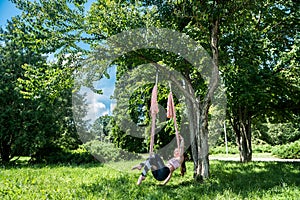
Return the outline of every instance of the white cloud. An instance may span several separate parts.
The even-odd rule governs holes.
[[[94,102],[96,103],[90,104],[89,103],[87,116],[91,121],[95,121],[97,118],[106,114],[108,114],[107,108],[106,107],[104,103],[98,102]]]
[[[116,75],[116,69],[114,68],[109,71],[108,71],[110,75],[110,79],[104,78],[94,83],[94,87],[103,91],[102,95],[94,93],[91,89],[84,86],[82,86],[79,92],[79,94],[86,96],[85,97],[86,102],[88,106],[87,114],[84,119],[86,120],[90,120],[90,123],[92,123],[98,118],[105,115],[112,115],[112,112],[116,105],[116,101],[110,98],[113,94],[115,87]]]
[[[86,120],[90,120],[91,124],[92,123],[98,118],[109,113],[109,107],[108,109],[102,96],[101,98],[101,95],[97,94],[94,93],[94,92],[87,88],[83,89],[86,95],[85,99],[86,98],[88,106],[88,109],[87,114],[85,118]]]

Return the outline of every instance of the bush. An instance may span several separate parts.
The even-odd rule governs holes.
[[[93,140],[84,144],[84,145],[96,158],[102,162],[108,162],[112,161],[113,162],[123,160],[127,160],[138,159],[140,158],[137,154],[133,153],[127,152],[119,148],[115,147],[116,146],[112,143],[108,142],[104,142],[97,140]]]
[[[261,145],[253,145],[252,148],[252,152],[255,153],[271,153],[272,151],[272,146],[268,144],[263,144]]]
[[[72,164],[79,164],[92,163],[97,162],[93,155],[89,152],[82,146],[81,145],[78,149],[74,150],[67,151],[66,154],[67,156],[65,161]]]
[[[274,124],[270,123],[264,123],[256,124],[253,131],[253,136],[262,140],[263,140],[272,145],[281,145],[296,141],[300,139],[300,130],[298,124],[293,123],[289,122],[291,123],[278,123]]]
[[[271,153],[272,151],[272,146],[264,141],[259,139],[255,139],[252,143],[252,152],[255,153]]]
[[[226,152],[226,148],[225,144],[221,144],[223,145],[217,146],[210,148],[210,154],[225,154]],[[230,142],[228,142],[228,153],[231,154],[237,154],[239,153],[238,148],[236,145]]]
[[[274,155],[280,158],[291,159],[300,159],[300,140],[299,140],[292,143],[284,145],[279,145],[274,147],[272,153]]]
[[[82,146],[81,146],[76,150],[68,150],[57,147],[53,148],[53,147],[49,148],[45,148],[41,149],[38,153],[32,156],[30,160],[31,163],[36,163],[55,164],[62,163],[75,164],[79,164],[92,163],[96,161],[94,157]]]

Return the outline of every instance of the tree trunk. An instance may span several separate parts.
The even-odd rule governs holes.
[[[7,142],[3,141],[1,143],[0,149],[1,161],[4,163],[8,163],[10,160],[10,150],[11,152],[10,146]]]
[[[194,163],[194,178],[197,179],[200,175],[200,171],[201,171],[199,167],[201,166],[199,162],[200,160],[200,147],[198,141],[200,141],[199,130],[199,117],[198,117],[200,112],[199,108],[199,104],[197,101],[193,102],[192,102],[190,98],[184,98],[186,99],[187,111],[186,111],[189,123],[190,139],[191,143],[192,159]],[[185,83],[186,89],[192,97],[194,95],[194,91],[190,83]]]
[[[213,97],[213,94],[218,85],[219,79],[218,61],[219,53],[218,48],[219,36],[218,38],[219,30],[219,23],[220,21],[218,17],[215,17],[211,23],[212,27],[211,32],[211,38],[212,60],[212,69],[209,69],[211,73],[209,82],[208,91],[205,97],[201,102],[198,100],[198,105],[193,105],[190,101],[189,105],[190,105],[189,111],[194,113],[189,113],[190,121],[194,124],[189,126],[193,132],[191,135],[192,142],[194,140],[196,141],[192,143],[192,151],[194,163],[194,179],[197,181],[202,181],[208,178],[210,174],[209,165],[209,156],[208,133],[208,115],[209,109],[211,105],[211,101]]]
[[[213,59],[212,69],[209,69],[211,72],[208,89],[207,93],[205,97],[202,101],[198,100],[196,102],[192,102],[189,100],[187,100],[189,124],[191,132],[191,145],[192,153],[194,164],[194,179],[197,181],[202,181],[208,178],[210,174],[209,167],[209,156],[208,133],[208,117],[209,109],[211,105],[211,101],[213,97],[213,94],[218,85],[219,80],[218,61],[219,52],[218,51],[218,44],[219,22],[219,18],[217,18],[212,21],[211,44]],[[194,94],[192,88],[188,88],[189,93],[192,95]],[[189,86],[191,84],[185,84]]]
[[[200,160],[201,168],[200,166],[201,172],[201,179],[205,179],[209,178],[209,173],[210,175],[209,168],[209,154],[208,135],[208,113],[210,105],[210,101],[208,102],[204,102],[204,105],[201,110],[200,123],[201,127],[200,125],[200,155],[201,155]]]
[[[236,142],[238,146],[240,154],[240,161],[244,163],[252,161],[252,152],[251,133],[251,115],[247,112],[247,108],[239,106],[237,115],[233,118],[233,127],[236,134]]]
[[[187,106],[188,112],[187,113],[189,121],[189,127],[191,139],[191,147],[194,164],[194,179],[197,181],[202,181],[208,178],[210,173],[209,170],[209,156],[208,133],[208,113],[210,105],[209,97],[208,99],[207,97],[199,110],[199,104],[192,103],[191,101],[187,100]]]
[[[214,91],[217,85],[218,79],[216,82],[214,78],[210,79],[209,89],[207,93],[201,104],[199,99],[195,98],[195,93],[191,84],[191,80],[189,80],[189,77],[186,77],[186,81],[182,89],[184,92],[185,99],[187,107],[186,113],[188,118],[189,123],[188,123],[190,134],[191,145],[192,155],[194,163],[194,177],[196,181],[201,181],[205,179],[209,178],[209,168],[208,145],[208,112],[210,105],[211,99]],[[171,76],[171,80],[180,88],[180,84]],[[215,73],[219,70],[211,70],[211,73]]]

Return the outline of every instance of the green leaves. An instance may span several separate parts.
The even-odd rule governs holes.
[[[15,22],[19,21],[23,23],[16,23],[16,24],[22,32],[26,32],[26,37],[21,40],[28,46],[26,47],[37,47],[44,53],[55,52],[59,50],[68,49],[68,51],[73,49],[82,50],[75,42],[79,42],[84,32],[84,8],[83,1],[80,2],[74,1],[69,2],[61,0],[57,1],[47,1],[43,0],[36,2],[15,0],[14,3],[23,11],[21,16],[15,17]],[[72,6],[71,2],[75,2]]]
[[[23,94],[25,98],[37,99],[40,98],[46,98],[49,103],[53,102],[56,99],[61,96],[61,92],[67,89],[71,89],[72,85],[72,70],[61,69],[57,64],[51,63],[53,64],[43,64],[43,66],[38,67],[26,64],[21,67],[25,70],[24,78],[19,78],[18,81],[21,87],[22,87],[21,94]]]
[[[1,108],[0,122],[6,122],[0,124],[0,141],[4,148],[0,147],[1,156],[3,161],[8,162],[11,157],[22,154],[35,154],[37,150],[47,144],[51,144],[54,146],[64,145],[72,146],[78,144],[78,137],[76,134],[71,111],[71,89],[73,85],[72,74],[74,70],[79,64],[79,56],[78,51],[81,51],[76,44],[82,37],[84,23],[83,22],[83,5],[78,1],[72,1],[75,5],[71,5],[71,1],[59,1],[52,2],[46,1],[18,1],[13,1],[23,11],[21,15],[13,17],[8,23],[5,29],[1,29],[0,34],[1,43],[0,56],[0,71],[1,75],[0,86],[2,94],[0,100],[2,105],[6,105]],[[51,62],[47,62],[47,59],[50,54],[56,58]],[[56,56],[52,55],[55,51]]]

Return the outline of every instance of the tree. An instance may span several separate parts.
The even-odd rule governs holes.
[[[212,103],[214,93],[219,83],[219,74],[218,70],[219,60],[219,46],[220,22],[223,11],[223,4],[218,1],[202,1],[198,2],[186,1],[171,1],[167,3],[163,3],[162,1],[147,1],[156,6],[158,11],[157,18],[161,22],[163,27],[171,28],[187,34],[202,45],[205,50],[209,52],[212,58],[212,64],[211,69],[212,77],[209,83],[203,81],[203,75],[187,65],[176,66],[185,77],[191,87],[187,88],[187,90],[191,95],[196,96],[196,102],[187,101],[190,130],[191,131],[192,151],[194,166],[194,175],[195,179],[203,180],[209,177],[209,165],[208,128],[209,110]]]
[[[204,47],[211,55],[220,70],[226,86],[228,111],[229,116],[236,134],[236,140],[240,150],[240,157],[242,162],[246,162],[251,161],[252,156],[251,139],[251,128],[252,120],[276,114],[277,118],[280,116],[290,116],[297,112],[299,103],[297,95],[298,91],[296,78],[299,71],[295,61],[299,52],[297,31],[299,26],[296,16],[299,16],[299,3],[292,1],[277,1],[265,3],[264,1],[245,1],[241,2],[225,1],[199,1],[195,2],[185,1],[178,1],[165,4],[161,1],[149,1],[158,7],[159,12],[158,16],[165,27],[171,27],[186,33],[201,43]],[[283,78],[283,74],[289,74],[289,78]],[[279,105],[284,109],[279,109]],[[284,114],[284,110],[289,112]],[[294,29],[289,28],[292,25]],[[289,59],[286,59],[288,54]]]
[[[22,98],[20,92],[21,88],[17,80],[23,76],[24,70],[20,67],[25,63],[35,63],[43,59],[40,55],[38,55],[26,48],[21,48],[22,44],[18,40],[20,36],[16,28],[14,27],[13,22],[9,22],[7,26],[7,30],[5,31],[1,29],[0,36],[1,43],[0,54],[1,90],[1,110],[0,119],[1,123],[0,127],[0,153],[2,162],[8,163],[16,154],[20,154],[24,149],[20,148],[20,144],[24,143],[23,139],[27,137],[27,133],[21,128],[29,124],[23,119],[27,118],[28,114],[26,107],[28,101]],[[11,37],[4,37],[5,35]]]
[[[96,138],[94,139],[97,139],[101,141],[105,141],[103,140],[108,139],[109,133],[109,129],[108,131],[109,124],[112,119],[112,117],[107,115],[99,117],[99,118],[93,123],[91,132]]]
[[[208,113],[211,103],[213,93],[218,83],[218,70],[213,71],[214,77],[210,83],[205,82],[201,76],[199,71],[192,67],[192,65],[177,55],[169,55],[165,52],[160,51],[142,50],[131,52],[116,61],[121,74],[125,71],[143,63],[157,63],[160,61],[168,65],[181,72],[189,82],[186,83],[192,86],[186,90],[182,89],[188,97],[194,98],[195,93],[197,97],[196,101],[188,103],[188,116],[192,118],[188,121],[196,123],[191,123],[191,141],[196,141],[193,144],[193,155],[195,166],[195,178],[200,177],[199,179],[208,178],[209,174],[208,147]],[[163,7],[161,3],[145,2],[137,2],[133,5],[126,2],[119,3],[112,1],[102,2],[99,1],[92,6],[90,16],[90,34],[108,37],[120,32],[134,28],[148,26],[168,27],[168,23],[182,31],[187,24],[183,25],[179,24],[185,20],[176,17],[176,10],[172,7],[178,5],[174,2],[168,3]],[[207,42],[212,48],[214,64],[214,69],[216,69],[218,62],[218,39],[219,19],[217,16],[213,16],[212,20],[207,24],[212,25],[212,29],[208,28],[209,32],[213,34],[211,42]],[[172,21],[173,18],[170,18],[171,22],[160,20],[168,15],[179,20],[177,21]],[[209,83],[210,85],[209,92],[205,89]],[[151,7],[152,3],[158,7]],[[208,33],[205,38],[210,38]]]
[[[7,162],[14,156],[26,152],[27,155],[32,154],[47,153],[48,150],[41,153],[41,150],[54,146],[59,146],[63,145],[69,148],[75,148],[79,143],[78,137],[76,133],[71,109],[72,95],[71,90],[72,86],[72,74],[76,66],[74,66],[74,55],[78,55],[78,49],[75,43],[81,39],[77,39],[81,33],[76,32],[74,27],[79,28],[83,25],[82,21],[83,5],[79,1],[73,2],[74,8],[70,9],[70,4],[65,1],[48,2],[48,1],[33,2],[29,1],[12,1],[23,11],[21,15],[14,17],[8,24],[5,30],[1,30],[1,78],[2,91],[5,95],[1,97],[2,105],[8,105],[2,108],[1,122],[1,147],[0,151],[3,162]],[[48,63],[46,55],[57,53],[57,62]]]
[[[221,48],[224,55],[228,60],[222,60],[225,65],[221,68],[226,83],[229,114],[231,123],[236,135],[236,139],[240,152],[240,160],[243,162],[251,161],[252,157],[251,139],[252,139],[251,128],[253,120],[264,120],[264,117],[274,117],[279,121],[281,117],[286,119],[299,108],[299,100],[296,94],[299,94],[299,89],[296,85],[295,79],[298,69],[295,59],[300,52],[294,48],[297,46],[297,28],[299,25],[295,16],[299,16],[299,12],[293,9],[299,4],[292,1],[282,1],[268,2],[258,1],[254,3],[249,1],[244,3],[244,9],[236,9],[231,20],[224,27],[223,31],[231,34],[223,34],[221,41]],[[285,59],[283,55],[290,55],[289,61]],[[289,78],[284,75],[285,73],[290,74]],[[295,74],[291,75],[291,71],[296,72]],[[289,28],[291,25],[296,29]]]

